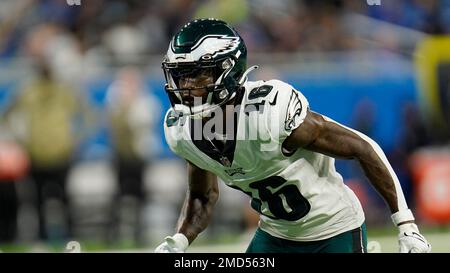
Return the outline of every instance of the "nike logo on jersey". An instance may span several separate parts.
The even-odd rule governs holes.
[[[273,106],[274,105],[276,105],[277,100],[278,92],[277,92],[273,100],[271,100],[273,101],[268,103]]]

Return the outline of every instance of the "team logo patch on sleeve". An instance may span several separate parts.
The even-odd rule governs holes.
[[[183,125],[185,121],[185,117],[184,117],[182,112],[177,112],[173,110],[171,110],[168,114],[166,118],[166,123],[167,127],[170,127],[178,125],[184,126]]]
[[[303,108],[303,106],[298,93],[294,90],[292,90],[291,94],[286,111],[285,122],[284,121],[285,126],[285,130],[290,131],[298,127],[302,120],[301,119],[301,115]]]

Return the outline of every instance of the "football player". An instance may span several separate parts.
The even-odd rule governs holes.
[[[162,65],[167,83],[165,88],[172,105],[165,117],[165,137],[172,151],[187,161],[189,187],[179,220],[176,234],[169,236],[156,248],[155,252],[185,252],[189,245],[207,226],[219,196],[217,176],[228,185],[251,196],[251,205],[260,215],[259,227],[247,250],[249,252],[366,252],[367,239],[363,209],[355,194],[344,184],[341,175],[335,171],[334,158],[354,159],[359,162],[370,181],[387,203],[392,214],[392,220],[399,232],[399,252],[430,252],[431,246],[419,231],[413,215],[406,202],[398,179],[380,147],[372,140],[361,133],[346,127],[325,116],[310,110],[307,99],[292,86],[279,80],[260,81],[250,82],[246,77],[254,67],[246,68],[247,50],[243,40],[237,32],[225,22],[214,19],[198,19],[187,24],[173,37]]]

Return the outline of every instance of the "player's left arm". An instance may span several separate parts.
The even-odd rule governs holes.
[[[387,203],[391,211],[394,224],[398,227],[400,232],[399,236],[400,248],[400,252],[429,252],[431,247],[426,240],[420,233],[414,221],[414,217],[406,202],[398,179],[396,175],[383,152],[377,143],[365,135],[357,131],[344,126],[326,117],[314,112],[308,110],[304,120],[286,139],[283,143],[283,148],[289,151],[301,148],[338,158],[359,160],[358,161],[371,183],[384,199]]]

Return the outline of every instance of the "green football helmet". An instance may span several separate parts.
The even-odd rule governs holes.
[[[213,19],[197,19],[186,24],[181,29],[172,39],[162,65],[166,81],[165,89],[175,111],[181,112],[185,115],[200,118],[207,116],[218,107],[233,99],[241,85],[246,81],[248,72],[254,68],[246,70],[247,50],[244,42],[238,33],[224,21]],[[194,78],[206,74],[213,77],[213,83],[206,86],[190,88],[181,88],[180,81],[187,78]],[[206,90],[207,94],[198,102],[187,101],[182,93],[189,93],[197,89]]]

